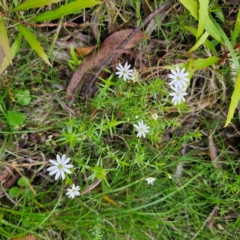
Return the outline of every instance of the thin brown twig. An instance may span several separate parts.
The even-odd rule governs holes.
[[[166,3],[162,5],[150,14],[143,22],[144,23],[139,24],[125,40],[121,42],[121,43],[117,48],[116,50],[123,48],[128,42],[129,40],[133,38],[135,34],[139,31],[147,24],[158,14],[166,9],[173,1],[171,0]],[[116,52],[113,52],[103,63],[100,67],[96,73],[91,79],[85,91],[84,97],[87,97],[90,93],[92,87],[95,81],[97,80],[98,76],[102,71],[109,63],[114,57],[116,54]]]

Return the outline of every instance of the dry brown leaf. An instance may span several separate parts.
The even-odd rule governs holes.
[[[98,179],[96,180],[94,180],[93,183],[88,186],[81,194],[82,195],[84,195],[94,189],[100,184],[102,180]]]
[[[91,31],[96,41],[97,39],[98,41],[99,33],[99,24],[100,20],[99,20],[101,12],[101,9],[103,8],[99,7],[94,11],[94,13],[92,15],[91,19],[91,23],[90,25]]]
[[[92,54],[85,58],[85,59],[78,68],[71,79],[67,88],[67,92],[66,96],[67,100],[72,100],[74,95],[80,92],[81,88],[83,84],[88,85],[87,80],[89,80],[94,73],[94,70],[98,69],[101,65],[102,63],[106,61],[110,54],[112,54],[127,37],[131,34],[133,30],[131,29],[127,29],[129,30],[124,30],[116,32],[109,36],[103,43],[100,47],[99,51],[97,52],[93,52]],[[129,49],[131,48],[140,42],[144,37],[144,33],[140,31],[139,31],[132,37],[124,47],[125,49]]]
[[[213,140],[212,136],[210,135],[208,139],[209,139],[209,154],[212,161],[213,165],[215,169],[221,169],[222,165],[221,167],[221,164],[217,158],[217,149]]]
[[[12,171],[13,171],[13,168],[10,166],[6,167],[5,165],[4,169],[0,172],[0,183],[1,183],[5,180],[10,176]]]
[[[89,55],[95,48],[95,46],[87,46],[89,47],[77,48],[76,51],[77,55],[81,57],[83,57]]]

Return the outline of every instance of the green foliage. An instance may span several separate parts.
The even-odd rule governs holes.
[[[237,107],[238,103],[240,99],[240,74],[239,72],[235,88],[232,96],[230,105],[229,110],[227,117],[227,119],[224,127],[226,127],[230,122],[233,117],[235,110]]]
[[[69,67],[74,71],[75,71],[77,67],[81,64],[81,60],[78,59],[74,50],[74,48],[71,44],[70,49],[70,54],[72,58],[73,59],[69,59],[68,62]]]
[[[219,32],[218,31],[218,30],[210,19],[208,13],[209,12],[203,12],[203,10],[201,11],[202,19],[203,17],[205,18],[204,23],[205,21],[205,29],[208,33],[210,35],[218,41],[218,42],[223,43],[223,41]],[[180,1],[189,11],[192,16],[197,20],[199,20],[199,5],[197,1],[193,0],[180,0]],[[202,0],[201,3],[202,3],[206,0]],[[204,9],[205,9],[205,7],[201,8]],[[201,32],[201,29],[198,31]],[[201,24],[200,27],[202,27]]]
[[[31,25],[32,21],[36,22],[47,21],[61,18],[65,16],[73,13],[77,10],[94,6],[97,4],[101,4],[101,2],[92,0],[88,1],[78,0],[74,2],[69,3],[54,10],[50,11],[40,14],[35,17],[30,19],[27,24]],[[9,45],[6,28],[4,22],[3,16],[0,16],[0,74],[6,69],[8,65],[12,63],[12,59],[16,54],[20,46],[21,40],[21,35],[18,36],[11,49]],[[44,62],[51,66],[51,64],[46,53],[45,52],[40,43],[30,29],[22,24],[17,24],[18,31],[20,32],[27,41],[33,50],[38,54],[40,58],[42,58]],[[15,12],[32,9],[33,8],[37,8],[52,4],[60,2],[58,0],[29,0],[17,6],[12,11]]]
[[[237,232],[239,221],[229,217],[239,206],[238,194],[239,178],[237,171],[239,167],[234,155],[229,156],[223,144],[219,157],[224,166],[219,172],[215,170],[207,153],[207,143],[205,133],[218,130],[210,124],[202,127],[203,123],[200,115],[193,116],[198,120],[191,131],[191,123],[186,125],[183,119],[192,115],[190,107],[184,104],[176,108],[170,103],[169,92],[165,80],[144,72],[136,82],[130,81],[124,82],[113,74],[109,77],[98,81],[98,94],[86,102],[76,102],[67,107],[80,112],[72,117],[58,108],[58,99],[62,101],[62,92],[48,86],[66,84],[64,79],[57,79],[53,68],[45,75],[42,64],[39,69],[21,65],[20,74],[14,75],[15,79],[25,74],[32,76],[31,80],[23,81],[20,90],[15,90],[15,86],[9,86],[16,101],[11,101],[5,106],[2,101],[9,96],[5,93],[0,106],[3,115],[14,132],[5,134],[7,150],[3,155],[8,158],[12,151],[21,172],[28,172],[35,181],[31,182],[26,176],[19,179],[16,186],[10,188],[5,197],[1,199],[0,213],[0,235],[10,239],[21,238],[27,233],[33,234],[40,239],[111,239],[194,239],[218,239],[219,235],[238,239],[239,232]],[[185,67],[191,77],[195,71],[214,65],[220,60],[217,54],[217,40],[207,40],[208,32],[199,24],[198,29],[189,26],[185,27],[196,37],[196,42],[189,52],[188,60],[176,66]],[[70,158],[74,168],[72,174],[63,181],[54,182],[53,178],[46,171],[49,156],[53,159],[55,153],[65,154]],[[19,106],[25,111],[27,103],[32,111],[31,100],[35,91],[39,91],[38,80],[43,95],[36,94],[33,98],[40,101],[37,118],[43,117],[43,126],[34,123],[28,124],[18,120]],[[8,147],[8,136],[25,141],[26,134],[35,136],[37,130],[43,139],[40,145],[29,142],[31,154],[23,156],[16,150]],[[78,183],[82,192],[91,187],[91,191],[73,200],[69,199],[61,194],[67,190],[62,188]],[[137,138],[134,126],[139,120],[143,120],[150,128],[146,138]],[[211,231],[204,227],[213,207],[219,211],[213,219]],[[11,48],[13,58],[18,51],[23,34],[19,33]],[[79,62],[72,47],[70,51],[72,58],[68,65],[74,70]],[[181,163],[185,165],[182,178],[177,183],[175,173]],[[147,185],[145,179],[150,176],[157,178],[154,185]],[[204,56],[201,47],[209,48],[213,55]],[[235,91],[236,100],[240,94],[239,75]],[[51,101],[55,101],[53,114],[49,115],[45,112],[51,111]],[[165,67],[161,63],[158,67],[166,69],[176,69],[173,65]],[[98,186],[92,186],[96,179],[102,180]],[[44,106],[42,102],[46,95],[49,102]],[[26,119],[37,116],[34,113],[26,115]],[[207,122],[207,108],[204,112],[204,118]],[[31,170],[24,164],[29,160]],[[199,8],[207,9],[203,6],[199,0]],[[9,112],[18,113],[11,116],[9,121]],[[24,123],[24,129],[17,127]],[[31,188],[37,192],[34,196]],[[33,101],[34,109],[37,104]],[[29,88],[29,81],[33,88]],[[28,148],[27,144],[21,148]],[[219,226],[225,228],[220,231]]]
[[[9,191],[9,194],[12,198],[16,198],[19,194],[20,192],[20,188],[16,186],[12,187]]]
[[[25,121],[25,117],[23,113],[17,112],[13,110],[12,111],[8,111],[6,114],[6,116],[8,124],[14,127],[18,127],[19,126]]]
[[[49,11],[45,13],[39,15],[32,19],[34,21],[38,22],[42,21],[46,21],[58,19],[65,16],[75,12],[77,10],[83,9],[85,8],[94,6],[101,3],[100,1],[90,0],[83,1],[81,0],[77,0],[77,1],[64,5],[66,6],[61,6],[60,8],[53,11]]]
[[[240,35],[240,9],[239,9],[235,25],[233,32],[231,29],[231,42],[232,44],[236,44],[237,37]]]
[[[7,32],[6,28],[4,24],[3,18],[0,15],[0,67],[5,58],[7,60],[5,60],[8,64],[12,63],[12,55],[11,50],[9,46],[9,41],[7,36]],[[4,70],[3,68],[2,72]]]
[[[22,177],[17,181],[19,182],[17,182],[19,186],[24,187],[29,187],[30,183],[30,180],[26,177]]]
[[[12,187],[9,191],[9,195],[13,198],[17,198],[19,196],[25,196],[23,195],[28,194],[29,190],[30,180],[26,177],[22,177],[18,180],[17,184],[19,185],[17,186]],[[31,193],[30,195],[32,195]]]
[[[206,24],[208,17],[208,9],[209,1],[207,0],[199,0],[199,12],[198,23],[198,27],[196,37],[197,40],[201,37],[204,32]]]
[[[198,28],[197,30],[189,26],[184,27],[188,30],[196,37],[196,43],[189,51],[189,53],[193,52],[199,47],[204,44],[210,48],[215,55],[216,53],[215,47],[210,43],[212,42],[207,41],[208,36],[210,35],[223,45],[227,46],[231,55],[233,61],[238,75],[239,77],[240,71],[240,66],[238,58],[234,50],[233,46],[240,32],[239,19],[239,12],[238,15],[233,33],[231,30],[231,37],[232,43],[228,38],[220,26],[214,19],[211,15],[209,18],[209,0],[199,0],[198,2],[194,0],[180,0],[181,3],[187,8],[190,13],[198,22]],[[237,82],[234,93],[233,93],[225,126],[229,124],[233,115],[235,109],[240,98],[239,90],[239,86],[240,82],[238,80]],[[209,62],[205,64],[201,59],[197,64],[199,66],[194,69],[195,70],[208,66],[217,62],[218,58],[212,58]],[[221,12],[218,5],[216,5],[215,8],[218,13],[219,18],[224,22],[224,20],[221,16]],[[206,31],[204,34],[204,29]]]
[[[27,10],[33,8],[38,8],[43,7],[47,5],[50,5],[51,4],[60,2],[62,0],[28,0],[23,3],[19,5],[12,10],[14,12],[18,11]]]
[[[31,98],[29,90],[17,90],[16,94],[15,92],[16,102],[23,106],[25,106],[29,104],[31,100]]]
[[[36,51],[39,56],[49,65],[51,66],[51,65],[46,54],[38,41],[33,33],[27,28],[23,25],[19,24],[17,27],[20,32],[24,37],[30,45],[32,49]]]

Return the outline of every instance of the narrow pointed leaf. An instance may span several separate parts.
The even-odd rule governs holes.
[[[197,40],[200,38],[204,31],[205,27],[208,17],[208,7],[209,1],[207,0],[199,0],[199,13],[198,24],[197,37],[196,35]]]
[[[36,51],[39,56],[49,65],[51,66],[51,65],[46,54],[43,49],[39,42],[36,38],[34,34],[27,28],[24,26],[20,24],[17,26],[19,30],[24,37],[30,45],[32,49]]]
[[[47,5],[50,5],[51,4],[60,2],[62,0],[28,0],[14,8],[13,11],[27,10],[32,8],[36,8],[43,7]]]
[[[214,23],[220,34],[220,35],[224,41],[225,44],[228,48],[234,63],[237,73],[238,75],[240,72],[240,66],[238,58],[236,52],[235,52],[233,47],[232,44],[228,38],[225,33],[219,25],[214,19],[212,19]]]
[[[194,0],[180,0],[180,1],[188,10],[193,17],[197,20],[199,20],[199,16],[198,12],[199,6],[198,2]],[[223,39],[222,39],[220,34],[218,30],[213,23],[209,17],[208,18],[206,22],[205,29],[209,34],[210,35],[214,38],[219,42],[222,44],[223,44]]]
[[[235,25],[233,32],[231,34],[231,40],[232,44],[236,44],[236,41],[240,33],[240,7],[239,9]]]
[[[199,5],[197,1],[193,0],[180,0],[181,3],[185,6],[193,17],[198,20],[199,17],[198,14]]]
[[[193,66],[194,70],[195,72],[196,70],[208,67],[218,62],[220,58],[219,58],[215,56],[210,56],[212,57],[205,58],[207,59],[199,58],[196,60],[194,60],[194,65],[193,63],[194,67]]]
[[[13,58],[14,58],[19,50],[22,39],[22,35],[23,34],[19,33],[14,42],[11,48],[11,53]],[[1,65],[0,63],[0,73],[1,73],[8,67],[9,63],[8,59],[5,56]]]
[[[205,32],[196,43],[188,52],[189,53],[194,51],[200,46],[205,43],[206,40],[209,35],[208,32]]]
[[[228,125],[230,122],[234,114],[236,107],[237,109],[238,102],[240,99],[240,74],[239,72],[238,77],[235,88],[233,94],[231,98],[231,101],[228,113],[226,122],[224,127],[228,126]]]
[[[0,59],[0,63],[2,62],[4,57],[6,57],[9,63],[12,63],[12,58],[11,49],[9,45],[9,42],[6,29],[4,22],[2,17],[0,15],[0,46],[2,49],[2,54],[0,54],[0,55],[2,58]]]
[[[13,58],[15,57],[20,48],[21,43],[22,39],[22,34],[20,33],[19,32],[11,48],[11,50]]]
[[[76,11],[86,8],[88,8],[101,3],[100,1],[90,0],[86,1],[80,0],[73,2],[65,5],[55,10],[46,12],[37,16],[34,18],[32,20],[37,22],[58,19],[65,16],[73,13]]]
[[[218,55],[218,54],[214,45],[212,42],[206,39],[205,41],[205,45],[211,50],[214,55]],[[195,28],[187,26],[184,26],[184,28],[190,32],[196,37],[197,31]],[[202,36],[203,38],[200,38],[198,42],[195,45],[199,44],[203,40],[204,36]],[[193,50],[191,49],[190,49],[189,52]],[[195,46],[191,47],[194,48],[194,47]]]

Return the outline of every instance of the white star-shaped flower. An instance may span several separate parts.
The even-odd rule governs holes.
[[[146,178],[145,181],[147,181],[148,186],[149,185],[153,185],[155,180],[156,180],[156,178],[150,177]]]
[[[72,171],[68,170],[74,166],[70,164],[66,164],[70,161],[70,158],[66,158],[66,156],[65,154],[61,157],[57,154],[56,158],[58,159],[56,161],[52,160],[48,160],[52,163],[53,166],[50,167],[46,170],[49,171],[49,175],[53,175],[56,174],[55,179],[56,181],[61,175],[62,180],[66,179],[65,178],[65,173],[71,174],[71,172]]]
[[[185,87],[184,89],[181,89],[175,86],[176,87],[172,87],[171,85],[171,87],[174,92],[170,93],[170,97],[171,96],[173,97],[172,101],[174,105],[180,104],[182,100],[183,101],[185,102],[185,98],[183,97],[187,95]]]
[[[75,184],[73,184],[72,187],[67,189],[67,191],[66,195],[68,195],[68,197],[73,199],[75,196],[80,196],[80,192],[78,191],[80,191],[80,187],[79,186],[75,186]]]
[[[119,71],[115,73],[117,74],[115,75],[118,75],[118,77],[123,77],[124,81],[131,79],[133,76],[133,70],[129,68],[131,68],[131,66],[130,64],[129,66],[127,61],[124,66],[124,67],[120,64],[115,68]]]
[[[171,73],[173,74],[170,74],[167,76],[173,80],[168,84],[171,85],[175,85],[173,86],[181,88],[183,87],[187,87],[187,83],[189,82],[189,79],[186,77],[190,74],[186,72],[185,73],[185,69],[184,67],[181,71],[177,65],[176,70],[175,72],[175,70],[171,70]]]
[[[139,137],[143,136],[144,138],[146,137],[146,133],[150,132],[149,131],[148,128],[149,130],[149,126],[145,125],[142,120],[140,121],[138,121],[138,125],[134,124],[133,124],[135,128],[136,128],[138,132],[137,137]]]

